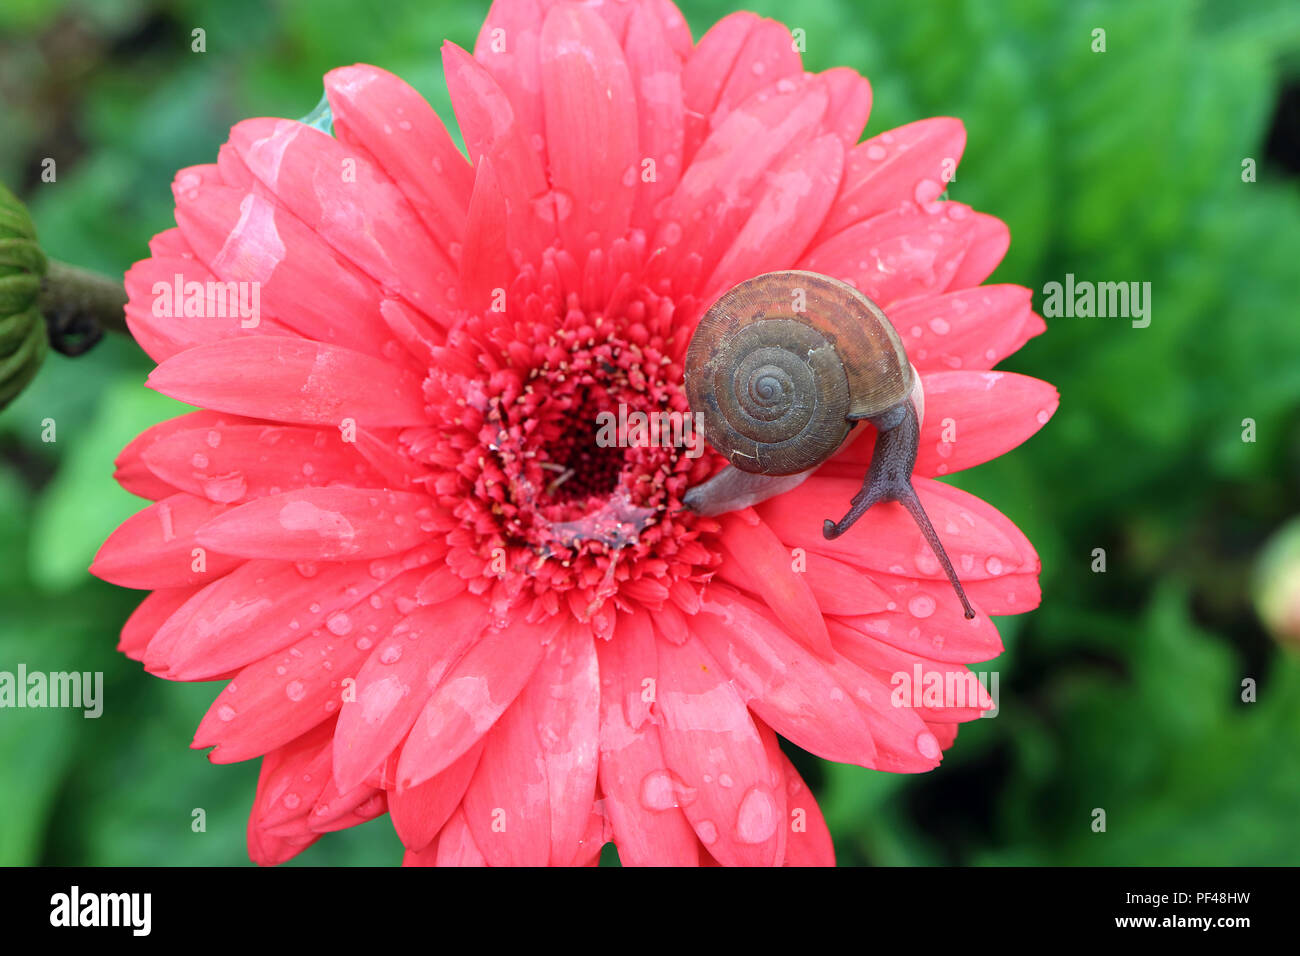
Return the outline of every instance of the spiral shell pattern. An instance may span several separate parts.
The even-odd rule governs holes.
[[[902,400],[911,388],[911,371],[896,333],[873,303],[844,283],[813,273],[792,271],[765,274],[743,282],[722,296],[702,318],[691,341],[686,358],[686,393],[692,409],[702,414],[705,437],[741,471],[769,475],[787,475],[809,470],[827,459],[843,442],[856,419],[869,417]]]

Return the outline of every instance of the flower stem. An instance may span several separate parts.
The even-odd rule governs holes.
[[[98,342],[106,329],[129,335],[124,316],[127,295],[121,282],[88,270],[50,259],[38,303],[47,324],[51,346],[64,355],[75,356],[86,352]]]

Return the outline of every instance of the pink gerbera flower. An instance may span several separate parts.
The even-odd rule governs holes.
[[[493,5],[473,56],[447,43],[443,63],[468,160],[426,102],[398,78],[368,65],[337,69],[325,78],[334,136],[299,122],[257,118],[236,125],[214,164],[182,170],[175,179],[176,223],[127,274],[131,331],[158,364],[149,386],[203,409],[150,428],[118,458],[118,481],[153,504],[120,526],[101,549],[92,571],[119,585],[152,591],[123,628],[121,650],[168,680],[228,680],[194,737],[216,763],[263,758],[247,841],[255,861],[281,863],[324,834],[389,812],[411,864],[586,864],[612,839],[624,864],[832,864],[832,845],[813,798],[778,746],[777,734],[822,757],[895,772],[929,771],[988,700],[894,701],[893,674],[950,678],[1002,651],[990,617],[1037,606],[1039,561],[1026,537],[989,504],[929,478],[973,466],[1018,445],[1049,419],[1058,399],[1049,384],[988,369],[1044,328],[1021,286],[980,286],[1008,249],[1006,226],[940,195],[965,141],[957,119],[923,120],[859,143],[872,97],[866,80],[847,68],[807,74],[784,25],[741,12],[720,21],[696,44],[670,0],[602,4],[506,0]],[[841,513],[861,482],[872,442],[861,437],[795,490],[743,511],[706,519],[682,508],[682,496],[723,464],[667,447],[603,448],[594,441],[597,414],[614,409],[687,411],[682,362],[695,323],[718,294],[754,274],[795,267],[849,281],[886,310],[921,375],[926,405],[915,484],[979,614],[968,622],[929,546],[901,506],[881,504],[834,542],[822,537],[821,519]]]

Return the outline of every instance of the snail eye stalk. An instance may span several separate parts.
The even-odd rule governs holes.
[[[972,620],[975,615],[953,566],[911,483],[911,476],[917,452],[919,425],[915,410],[909,400],[869,420],[878,429],[870,466],[861,491],[852,499],[850,509],[839,522],[825,520],[823,530],[824,538],[833,539],[843,534],[874,504],[884,501],[896,501],[908,510],[935,554],[963,605],[965,617]]]

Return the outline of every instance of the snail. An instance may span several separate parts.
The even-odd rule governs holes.
[[[844,534],[874,503],[896,501],[908,510],[937,557],[970,619],[976,616],[941,542],[911,483],[920,425],[912,393],[917,379],[896,330],[876,303],[846,283],[809,271],[778,271],[750,278],[724,293],[701,318],[687,349],[685,377],[688,402],[702,420],[705,437],[732,465],[686,493],[682,504],[699,514],[714,515],[755,504],[798,484],[839,449],[858,421],[866,420],[878,429],[870,466],[862,487],[839,522],[824,520],[823,533],[828,540]]]

